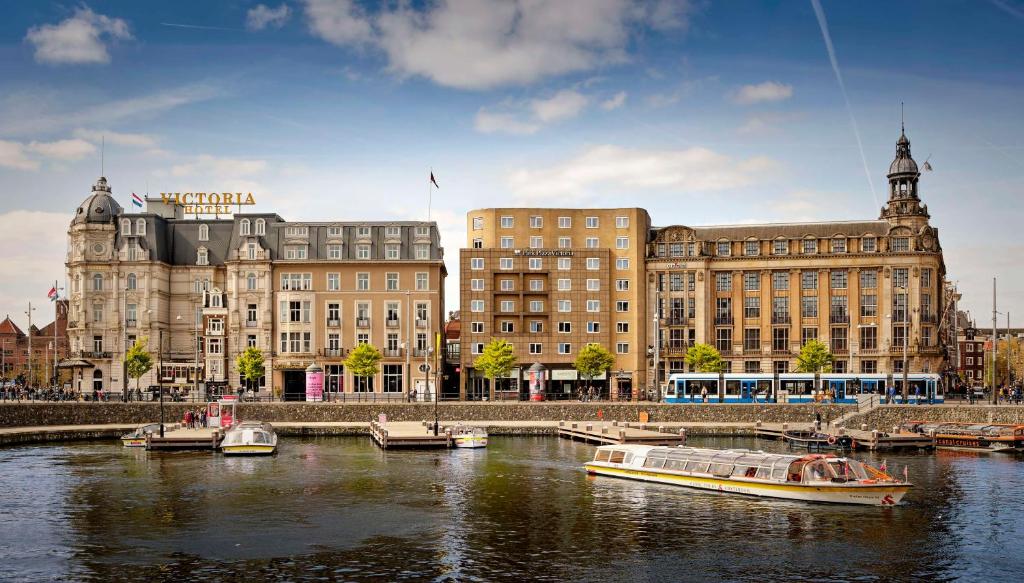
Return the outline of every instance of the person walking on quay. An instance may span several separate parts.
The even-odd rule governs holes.
[[[820,432],[821,428],[822,418],[820,412],[816,412],[815,415],[815,430]]]
[[[708,394],[707,387],[705,386],[701,388],[701,402],[703,403],[707,403],[707,398]]]

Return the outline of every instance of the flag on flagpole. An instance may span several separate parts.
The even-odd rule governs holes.
[[[439,186],[431,170],[430,175],[430,181],[435,187],[439,188]]]
[[[58,294],[56,286],[53,286],[49,291],[47,295],[51,302],[57,300],[58,296]]]
[[[132,204],[137,207],[142,208],[143,206],[143,199],[133,192],[132,195]]]

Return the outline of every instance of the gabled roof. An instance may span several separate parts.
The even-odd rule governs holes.
[[[24,332],[7,316],[0,324],[0,334],[5,335],[10,335],[12,334],[18,337],[24,336]]]

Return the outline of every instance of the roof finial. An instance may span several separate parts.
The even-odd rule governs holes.
[[[101,135],[101,177],[105,176],[105,163],[104,159],[105,153],[105,135]]]
[[[901,102],[901,134],[905,133],[904,120],[904,104],[902,100]]]

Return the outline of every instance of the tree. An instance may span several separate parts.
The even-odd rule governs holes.
[[[701,343],[696,343],[686,351],[685,361],[692,371],[699,372],[721,372],[724,364],[718,350],[709,344]]]
[[[265,360],[262,352],[257,347],[248,347],[245,351],[239,354],[236,360],[236,364],[241,375],[246,380],[247,388],[251,388],[252,384],[256,382],[265,375]]]
[[[136,379],[136,390],[139,391],[139,383],[141,377],[152,369],[153,365],[153,361],[152,357],[146,348],[148,338],[144,337],[137,340],[125,355],[124,362],[125,360],[128,377]]]
[[[492,341],[485,346],[482,353],[475,360],[473,365],[475,369],[483,373],[485,377],[491,379],[493,388],[496,378],[505,378],[517,364],[517,359],[512,345],[506,341],[498,339]]]
[[[795,372],[814,373],[826,373],[831,372],[833,356],[826,345],[817,339],[811,339],[801,347],[800,353],[797,357]]]
[[[589,343],[580,350],[574,365],[580,375],[590,381],[595,377],[610,370],[614,364],[615,358],[609,351],[599,344],[595,343]]]
[[[375,377],[379,371],[379,367],[382,356],[379,350],[369,343],[364,343],[356,346],[349,354],[344,363],[344,364],[352,373],[354,377],[363,379]]]
[[[1010,380],[1017,382],[1024,378],[1024,355],[1023,351],[1024,347],[1015,337],[1010,340],[1001,340],[997,342],[996,365],[996,387],[1007,385]],[[984,378],[986,386],[992,387],[992,356],[991,349],[984,352]],[[1011,378],[1007,377],[1008,368],[1012,369]]]

